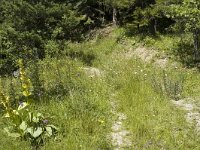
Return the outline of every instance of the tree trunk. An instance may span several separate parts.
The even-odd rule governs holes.
[[[154,18],[150,20],[149,27],[149,33],[153,35],[154,37],[156,34],[156,23],[155,18]]]
[[[116,27],[117,23],[117,10],[114,6],[113,11],[113,25],[115,25]]]
[[[105,22],[105,16],[103,14],[102,19],[102,23],[104,26]]]
[[[197,28],[196,30],[194,30],[193,34],[194,48],[194,61],[197,62],[200,60],[199,47],[199,37],[197,36],[199,36]]]
[[[138,34],[140,31],[140,24],[139,23],[137,24]]]
[[[154,19],[154,31],[156,34],[157,30],[157,19]]]

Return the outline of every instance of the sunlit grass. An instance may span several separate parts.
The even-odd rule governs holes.
[[[130,38],[124,37],[123,29],[115,29],[109,37],[99,37],[94,40],[81,43],[70,43],[69,47],[77,53],[83,51],[80,57],[71,59],[68,57],[60,57],[58,60],[54,58],[48,58],[40,61],[40,78],[45,92],[34,105],[34,109],[37,109],[47,115],[49,114],[54,116],[51,120],[60,130],[56,138],[49,141],[41,148],[47,150],[57,150],[61,149],[78,150],[98,150],[96,149],[107,150],[112,149],[111,143],[108,137],[111,129],[112,119],[110,101],[110,94],[117,93],[116,100],[119,106],[117,109],[127,115],[127,119],[125,125],[130,132],[131,140],[133,144],[130,149],[144,149],[151,150],[170,149],[175,150],[192,149],[196,150],[200,149],[199,143],[200,139],[194,129],[193,125],[188,124],[185,120],[185,112],[172,105],[169,97],[161,94],[152,87],[152,75],[162,79],[162,70],[143,63],[135,59],[124,59],[123,52],[138,45],[138,37]],[[200,77],[198,72],[172,69],[167,71],[169,75],[176,76],[181,73],[185,78],[183,93],[183,98],[189,96],[199,96],[200,90],[198,83]],[[3,131],[5,125],[2,119],[0,119],[0,149],[10,150],[11,149],[15,150],[21,149],[25,150],[30,148],[28,143],[9,138]],[[170,42],[164,51],[174,47],[173,40],[169,36],[156,40],[148,39],[149,44],[158,47],[159,51],[163,46],[163,41]],[[96,67],[105,72],[102,77],[88,77],[84,72],[82,68],[88,65]],[[0,79],[6,93],[12,93],[11,85],[11,81],[9,77]],[[20,82],[15,78],[13,82],[15,93],[16,98],[21,89],[18,89]],[[94,56],[95,59],[91,61],[91,64],[87,64],[84,59],[88,54]],[[27,72],[31,74],[30,67]]]
[[[125,60],[115,60],[115,65],[113,66],[115,73],[111,70],[112,78],[109,78],[109,82],[113,83],[113,88],[115,88],[118,92],[117,96],[119,105],[119,110],[126,114],[128,118],[126,122],[126,126],[131,132],[131,137],[133,144],[131,149],[149,149],[153,150],[168,149],[180,150],[185,149],[199,149],[199,143],[200,139],[194,128],[192,124],[188,124],[185,119],[185,111],[180,110],[176,107],[170,102],[170,98],[160,94],[158,90],[157,93],[152,87],[152,75],[157,71],[157,75],[161,75],[162,70],[145,65],[141,63],[137,60],[130,60],[126,63]],[[173,72],[170,74],[178,74],[178,72]]]
[[[47,116],[54,116],[49,121],[56,125],[59,129],[58,135],[54,138],[46,142],[42,148],[43,149],[53,149],[51,150],[64,149],[109,149],[110,143],[107,139],[107,134],[109,131],[111,125],[110,114],[109,91],[109,89],[103,78],[92,78],[87,76],[84,72],[82,63],[73,61],[66,58],[61,58],[60,60],[52,59],[43,60],[40,65],[40,77],[44,91],[41,91],[40,96],[40,100],[35,100],[34,108],[31,108],[41,112]],[[29,144],[18,139],[11,139],[4,133],[3,128],[7,126],[1,119],[0,142],[0,149],[19,149],[19,147],[23,147],[23,149],[31,149]],[[11,88],[10,85],[11,81],[10,78],[2,78],[1,81],[5,91],[8,91],[5,93],[10,93]],[[13,79],[14,93],[15,94],[11,93],[17,97],[17,95],[20,90],[18,86],[20,85],[17,78]],[[31,75],[31,70],[27,70],[28,71]]]

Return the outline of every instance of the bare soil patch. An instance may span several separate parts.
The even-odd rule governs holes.
[[[100,70],[100,69],[92,67],[84,67],[83,69],[88,76],[91,77],[99,77],[103,76],[104,72],[103,74],[103,71]]]
[[[110,137],[111,137],[112,145],[114,146],[114,150],[123,150],[127,148],[131,147],[132,144],[130,139],[130,135],[131,135],[129,131],[126,129],[125,128],[123,124],[124,124],[124,122],[127,118],[127,117],[124,113],[118,112],[117,113],[116,106],[117,108],[116,101],[114,99],[115,95],[114,94],[111,102],[112,108],[112,113],[113,113],[115,117],[116,115],[116,120],[113,122],[112,129]]]

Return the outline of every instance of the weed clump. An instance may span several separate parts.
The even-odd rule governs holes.
[[[183,76],[179,74],[173,75],[165,71],[164,70],[160,76],[161,77],[159,77],[155,75],[156,74],[152,75],[152,81],[151,81],[153,89],[158,93],[159,93],[170,98],[175,100],[179,100],[182,96],[183,88],[184,79],[185,80]]]

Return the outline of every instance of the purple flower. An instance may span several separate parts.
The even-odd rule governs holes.
[[[46,118],[44,121],[43,119],[43,123],[46,124],[49,122]]]
[[[24,103],[23,102],[19,102],[19,104],[22,108],[24,105]]]

